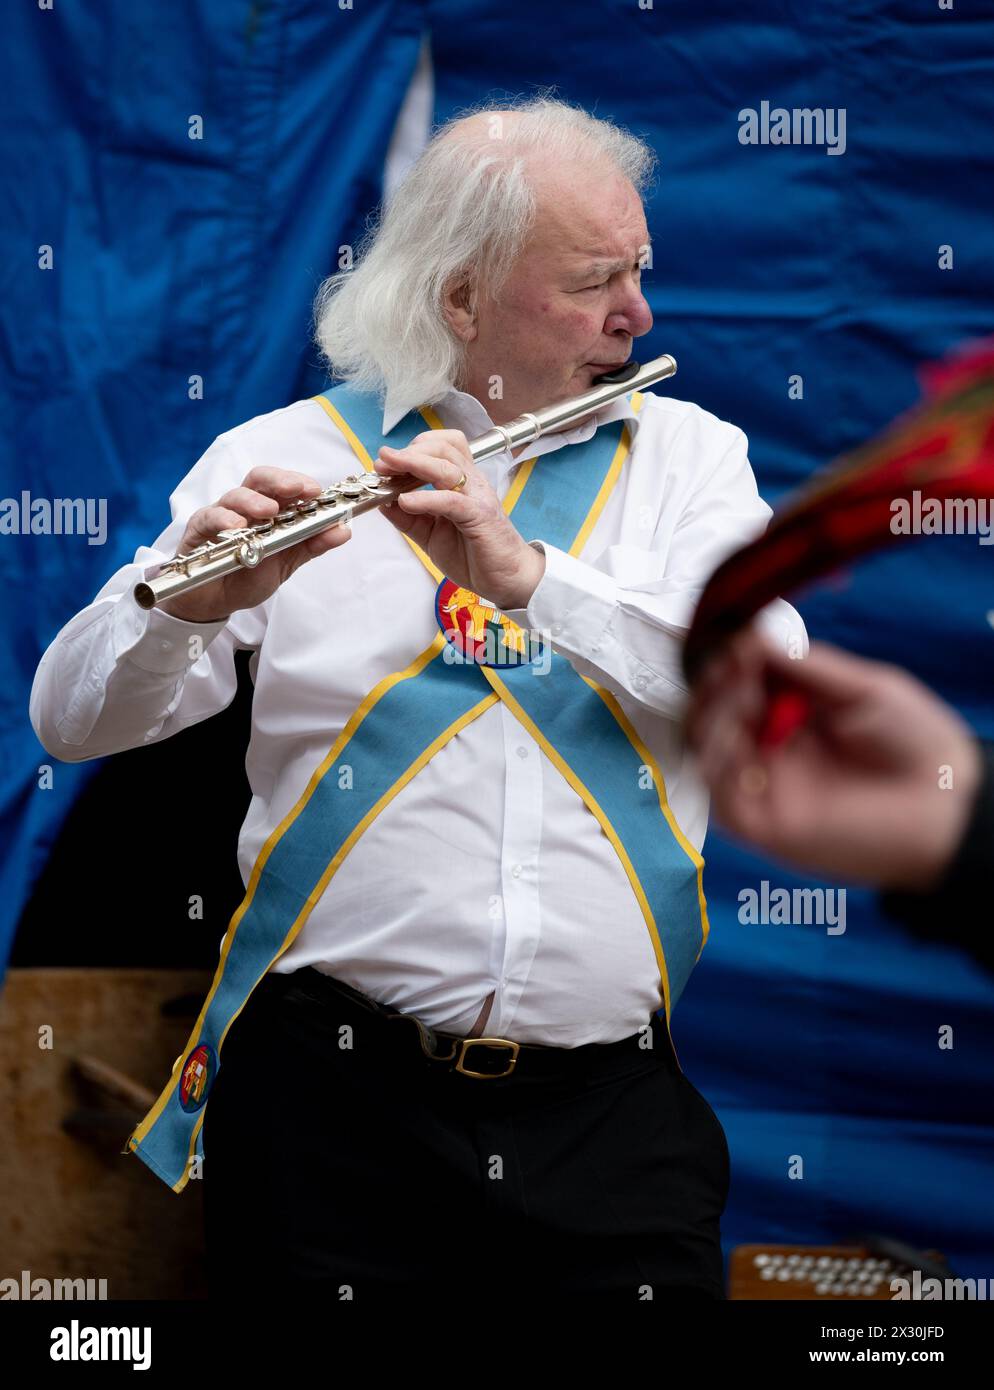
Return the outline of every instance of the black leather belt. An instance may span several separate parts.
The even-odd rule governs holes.
[[[612,1043],[583,1045],[573,1048],[558,1048],[491,1036],[459,1037],[439,1032],[414,1016],[385,1006],[341,981],[309,966],[287,975],[269,971],[258,987],[266,992],[296,993],[327,1007],[334,1006],[340,1011],[343,1001],[375,1015],[391,1025],[399,1020],[416,1029],[422,1054],[440,1069],[471,1078],[501,1080],[509,1077],[552,1080],[576,1076],[603,1076],[620,1075],[663,1065],[679,1070],[664,1024],[655,1014],[646,1022],[646,1031]]]

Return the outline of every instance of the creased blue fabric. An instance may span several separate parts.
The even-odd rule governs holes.
[[[338,268],[340,246],[355,246],[380,195],[386,150],[416,62],[424,20],[421,4],[389,0],[344,10],[331,0],[262,5],[242,0],[196,0],[152,9],[114,0],[96,6],[10,7],[1,81],[12,110],[1,131],[7,200],[0,301],[0,497],[104,497],[107,510],[107,543],[88,545],[86,536],[0,536],[0,572],[7,637],[6,679],[0,685],[0,827],[5,847],[0,882],[0,966],[6,961],[16,921],[72,803],[96,764],[56,764],[52,789],[37,791],[38,767],[50,761],[29,726],[28,699],[36,663],[57,630],[97,592],[108,576],[168,523],[168,495],[218,433],[326,385],[309,338],[313,295],[321,279]],[[54,269],[37,269],[41,245],[52,246]],[[189,139],[191,117],[202,117],[203,139]],[[202,399],[189,399],[192,376],[202,377]]]

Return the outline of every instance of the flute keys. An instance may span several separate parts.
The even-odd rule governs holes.
[[[280,551],[323,528],[351,521],[352,517],[391,501],[418,483],[415,479],[403,483],[381,476],[372,467],[324,489],[314,499],[302,499],[251,527],[219,532],[217,538],[186,554],[178,553],[159,567],[164,581],[160,584],[158,575],[134,586],[134,598],[141,608],[152,608],[164,598],[235,571],[241,565],[257,565],[266,554]],[[511,441],[520,443],[579,420],[638,386],[643,388],[674,374],[677,363],[666,354],[647,364],[628,380],[602,380],[595,389],[568,401],[544,407],[470,441],[470,450],[477,463],[508,448]],[[324,516],[311,520],[320,509],[328,509]]]
[[[237,557],[240,564],[247,568],[255,568],[264,557],[264,551],[260,540],[253,535],[242,542],[237,551]]]

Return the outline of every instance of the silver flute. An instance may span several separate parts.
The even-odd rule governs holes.
[[[264,559],[333,526],[351,522],[352,518],[392,501],[405,492],[428,486],[420,479],[410,479],[400,484],[371,471],[350,476],[311,499],[301,499],[272,517],[249,527],[219,531],[216,539],[151,568],[133,594],[138,605],[147,610],[172,597],[245,568],[254,568]],[[474,462],[532,442],[541,435],[567,426],[621,396],[672,376],[678,368],[674,357],[665,354],[643,365],[633,362],[600,376],[592,389],[573,398],[527,413],[504,425],[498,425],[468,443]]]

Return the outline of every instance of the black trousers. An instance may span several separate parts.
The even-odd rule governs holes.
[[[710,1106],[678,1068],[663,1025],[653,1018],[651,1050],[638,1040],[573,1049],[545,1049],[530,1073],[525,1055],[508,1078],[469,1078],[425,1057],[415,1023],[375,1012],[321,973],[307,967],[290,976],[266,975],[229,1032],[206,1108],[203,1135],[208,1287],[211,1297],[315,1292],[337,1300],[458,1300],[467,1312],[528,1295],[633,1302],[670,1297],[724,1298],[719,1225],[729,1186],[729,1153],[723,1130]]]

